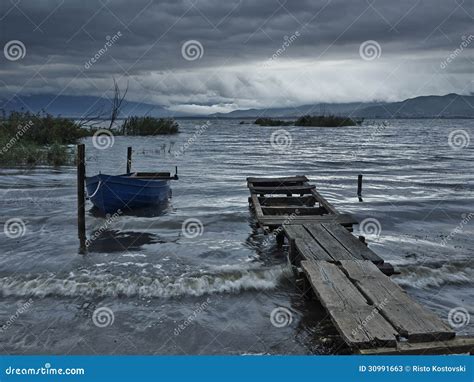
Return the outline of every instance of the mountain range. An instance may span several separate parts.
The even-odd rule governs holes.
[[[356,118],[380,118],[384,119],[397,118],[474,118],[474,95],[460,95],[452,93],[442,96],[421,96],[404,100],[400,102],[379,102],[323,103],[293,107],[262,109],[237,110],[227,113],[217,113],[206,116],[189,114],[171,111],[164,106],[128,101],[124,101],[121,110],[120,117],[126,117],[132,115],[149,115],[155,117],[171,117],[180,118],[199,117],[234,118],[238,119],[262,117],[281,118],[292,118],[304,115],[327,115],[350,116]],[[0,100],[0,109],[7,112],[25,110],[36,112],[45,111],[53,115],[59,115],[72,118],[80,118],[88,114],[98,115],[102,111],[105,119],[111,104],[109,99],[90,96],[73,96],[33,95],[31,96],[17,96],[9,100]]]

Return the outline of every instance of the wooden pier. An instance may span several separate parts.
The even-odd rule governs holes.
[[[303,294],[316,296],[327,311],[335,327],[346,344],[354,353],[365,354],[449,354],[474,352],[474,338],[457,338],[454,331],[431,311],[424,308],[407,295],[405,291],[387,277],[394,273],[393,267],[382,259],[351,233],[353,224],[358,224],[350,215],[340,213],[316,191],[305,176],[276,178],[246,178],[250,194],[249,203],[255,214],[258,225],[267,233],[273,230],[279,230],[278,235],[284,235],[289,245],[289,260],[297,274],[304,280]]]

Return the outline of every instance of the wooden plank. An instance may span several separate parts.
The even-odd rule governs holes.
[[[369,301],[373,305],[377,306],[381,313],[394,327],[401,335],[410,341],[419,342],[437,340],[445,340],[453,338],[455,335],[454,331],[437,317],[434,313],[429,310],[424,308],[408,296],[405,291],[377,269],[377,267],[370,261],[363,260],[359,261],[341,261],[341,267],[344,271]]]
[[[356,258],[369,260],[377,264],[381,264],[385,261],[382,259],[372,251],[346,229],[339,224],[329,223],[322,223],[323,227],[333,236]]]
[[[313,237],[329,254],[335,261],[357,259],[363,259],[362,257],[358,258],[355,257],[343,246],[320,224],[305,224],[304,226]]]
[[[383,346],[396,346],[396,330],[381,316],[376,308],[368,305],[366,300],[337,265],[324,261],[313,262],[307,261],[302,261],[301,266],[313,288],[316,295],[322,304],[327,310],[335,326],[346,343],[351,347],[363,348],[376,346],[378,344],[386,344]]]
[[[308,178],[305,176],[292,176],[288,177],[266,177],[268,178],[262,177],[247,177],[247,182],[256,184],[259,183],[279,183],[281,184],[289,182],[293,183],[296,182],[307,182]]]
[[[285,206],[286,207],[278,206],[262,206],[262,210],[265,216],[272,215],[277,215],[275,216],[286,214],[296,214],[302,216],[308,216],[321,215],[327,211],[322,207],[313,207],[295,206],[291,207]]]
[[[285,234],[289,240],[294,240],[297,249],[303,258],[308,260],[312,259],[319,260],[326,260],[330,261],[331,257],[327,254],[325,250],[316,243],[314,241],[309,234],[304,228],[303,226],[293,225],[289,226],[283,226]]]
[[[263,225],[272,226],[279,226],[283,224],[296,224],[298,225],[310,223],[335,222],[339,224],[348,225],[358,224],[350,215],[340,214],[338,215],[328,214],[326,215],[314,215],[290,217],[289,215],[273,216],[267,215],[263,217],[258,219],[259,223]]]
[[[263,211],[262,209],[259,201],[257,195],[253,194],[251,196],[252,204],[254,208],[257,218],[262,217],[264,216]]]
[[[415,354],[419,355],[462,354],[474,354],[474,338],[466,337],[457,337],[453,339],[445,341],[436,341],[419,343],[399,342],[396,347],[390,347],[367,349],[359,349],[358,353],[365,355],[404,355]]]
[[[318,201],[318,202],[330,212],[335,213],[333,214],[338,214],[338,212],[334,206],[328,201],[319,193],[314,189],[311,192],[312,196],[313,194]]]
[[[249,186],[249,188],[252,193],[266,194],[310,194],[315,187],[314,185],[297,185],[293,186],[285,185],[279,186]]]
[[[294,206],[307,206],[311,207],[315,205],[316,199],[313,195],[308,195],[310,196],[294,197],[259,197],[260,204],[263,206],[285,206],[289,207]]]

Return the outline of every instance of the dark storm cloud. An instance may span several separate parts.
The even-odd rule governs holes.
[[[369,0],[345,1],[341,0],[297,1],[269,0],[249,1],[188,0],[180,1],[58,1],[54,0],[32,1],[5,0],[1,2],[0,16],[2,45],[11,40],[20,40],[26,45],[26,57],[16,62],[1,58],[1,95],[8,97],[16,93],[102,94],[110,88],[113,76],[129,83],[131,98],[178,107],[185,105],[222,105],[223,109],[249,106],[268,106],[274,103],[298,104],[326,99],[345,101],[375,98],[394,99],[427,91],[438,93],[471,91],[468,80],[472,59],[471,46],[446,69],[439,69],[440,62],[460,45],[463,37],[472,34],[473,7],[460,0],[407,0],[395,1]],[[382,48],[381,59],[365,63],[359,56],[360,43],[374,39]],[[181,54],[181,47],[187,40],[198,40],[204,48],[202,59],[187,62]],[[263,66],[296,31],[300,35],[267,67]],[[120,35],[92,65],[86,65],[112,38]],[[431,74],[430,78],[420,78],[416,73]],[[368,88],[360,92],[360,83],[366,83]]]

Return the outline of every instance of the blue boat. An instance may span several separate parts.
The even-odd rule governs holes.
[[[101,174],[90,177],[86,177],[86,187],[89,200],[101,211],[105,213],[113,213],[119,210],[125,210],[138,209],[150,206],[155,206],[167,202],[171,195],[170,181],[178,179],[177,173],[173,176],[168,173],[143,173],[138,172],[119,175],[111,175]]]

